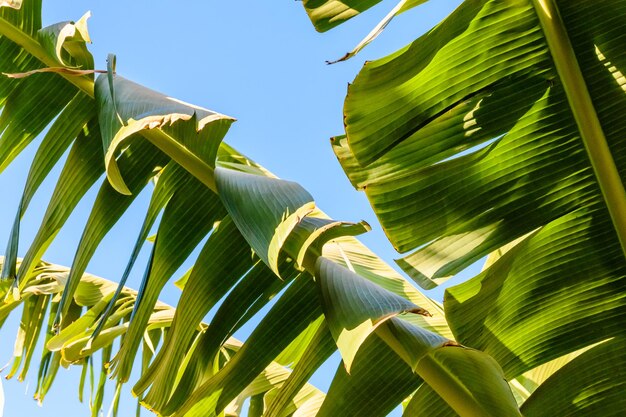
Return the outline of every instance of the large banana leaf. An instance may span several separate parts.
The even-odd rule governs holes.
[[[446,291],[444,307],[451,329],[459,342],[486,352],[498,361],[509,381],[544,364],[613,337],[622,337],[626,303],[626,266],[623,247],[626,162],[623,113],[626,109],[625,44],[626,5],[621,1],[466,0],[450,16],[416,41],[388,57],[367,63],[350,86],[344,107],[345,135],[333,139],[333,149],[354,187],[364,190],[387,235],[399,252],[408,252],[397,263],[422,286],[431,289],[479,259],[518,240],[516,244],[479,275]],[[577,373],[584,374],[591,364],[580,357],[546,380],[522,408],[532,410],[532,415],[552,415],[546,406],[552,397],[574,402],[556,412],[571,415],[609,414],[615,409],[612,385],[601,395],[588,386],[568,383]],[[607,380],[623,381],[621,369],[617,366],[606,370]],[[425,402],[416,399],[410,409]],[[618,345],[605,343],[607,351]]]
[[[109,58],[109,69],[94,82],[84,42],[89,39],[84,20],[50,27],[37,34],[40,3],[30,0],[0,19],[1,46],[6,45],[6,56],[21,65],[5,69],[18,77],[1,80],[7,95],[0,120],[6,123],[0,146],[6,150],[6,164],[56,116],[54,123],[36,157],[8,244],[2,294],[7,301],[0,308],[0,320],[23,303],[21,324],[11,373],[25,377],[40,333],[45,329],[46,339],[39,375],[37,398],[43,400],[60,366],[83,365],[83,381],[97,351],[102,353],[101,374],[95,388],[92,411],[95,416],[101,405],[107,373],[116,380],[113,411],[133,368],[141,366],[141,376],[133,389],[144,406],[162,415],[214,416],[240,412],[242,399],[252,397],[252,414],[267,410],[277,415],[312,415],[321,407],[334,408],[305,382],[338,345],[344,360],[333,385],[337,393],[373,389],[377,382],[344,377],[363,346],[386,344],[385,354],[409,383],[369,415],[382,415],[403,399],[424,380],[457,411],[468,416],[477,410],[493,415],[518,415],[517,406],[497,364],[484,353],[460,346],[452,340],[440,306],[425,296],[353,237],[370,229],[367,224],[333,220],[316,207],[312,197],[299,184],[279,179],[221,141],[234,119],[161,94],[116,75],[114,57]],[[146,216],[120,284],[85,278],[85,270],[101,241],[152,179],[157,183]],[[41,257],[86,191],[104,175],[70,270],[41,263]],[[68,146],[72,147],[39,231],[24,260],[18,263],[19,221],[40,183]],[[184,288],[177,311],[158,302],[159,294],[200,242],[209,236],[191,270],[178,284]],[[160,220],[139,292],[127,291],[124,284],[150,229]],[[230,341],[232,334],[281,291],[243,346]],[[208,330],[201,319],[215,306],[218,312]],[[349,415],[360,413],[361,404],[341,408]],[[456,377],[465,368],[482,371],[482,379],[471,373]],[[393,317],[406,311],[422,315],[403,319]],[[291,378],[283,366],[292,366],[295,371]],[[358,365],[368,376],[367,361]],[[136,357],[140,347],[145,347],[140,360]],[[51,99],[36,94],[55,94]]]

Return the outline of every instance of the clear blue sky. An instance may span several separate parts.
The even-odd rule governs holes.
[[[444,17],[458,4],[460,0],[437,0],[398,17],[375,42],[350,61],[329,66],[324,61],[338,58],[354,46],[394,4],[393,0],[384,1],[369,12],[328,33],[317,34],[307,18],[301,3],[293,0],[244,2],[193,0],[170,2],[159,0],[44,0],[44,25],[67,20],[76,20],[90,9],[93,15],[89,22],[96,68],[106,68],[106,57],[109,52],[117,54],[117,70],[121,75],[169,95],[238,118],[225,140],[281,177],[299,182],[314,196],[318,205],[333,218],[352,221],[367,220],[374,228],[362,240],[389,263],[397,256],[384,236],[364,196],[350,186],[331,150],[329,137],[343,133],[342,106],[347,84],[353,79],[365,60],[384,56],[407,44]],[[26,382],[5,381],[5,417],[38,416],[87,416],[89,407],[77,400],[78,369],[61,372],[42,409],[32,400],[37,368],[34,362]],[[150,194],[145,191],[105,240],[88,268],[89,272],[113,280],[118,280],[139,229]],[[4,249],[29,166],[37,146],[36,141],[0,177],[0,249]],[[47,261],[69,266],[96,191],[92,189],[44,257]],[[24,253],[40,222],[59,171],[60,165],[44,184],[24,219],[20,256]],[[0,362],[4,365],[10,358],[18,317],[16,313],[0,334]],[[315,376],[315,384],[325,390],[339,361],[336,357]],[[119,415],[134,415],[135,402],[128,393],[131,386],[125,386]],[[180,292],[170,284],[161,296],[162,300],[175,305]],[[236,335],[244,339],[252,326],[248,326]],[[139,279],[136,275],[128,285],[137,288]],[[137,265],[146,264],[145,252]],[[111,385],[104,406],[110,403]],[[431,296],[441,298],[440,290]]]

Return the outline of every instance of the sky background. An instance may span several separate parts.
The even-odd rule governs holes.
[[[317,205],[335,219],[351,221],[366,220],[374,229],[361,239],[391,265],[398,256],[386,239],[364,195],[351,187],[331,150],[329,137],[343,133],[342,108],[348,82],[352,81],[365,61],[384,56],[407,44],[445,17],[461,0],[441,0],[430,2],[399,16],[375,42],[350,61],[328,66],[324,61],[337,59],[353,47],[394,6],[394,0],[384,1],[363,15],[325,34],[315,32],[298,0],[236,2],[197,0],[170,2],[159,0],[44,0],[43,26],[66,20],[77,20],[90,9],[92,13],[89,25],[96,68],[105,69],[108,52],[117,54],[117,72],[127,78],[176,98],[238,118],[224,140],[282,178],[300,182],[315,198]],[[32,399],[38,364],[34,358],[27,380],[21,384],[13,380],[3,382],[6,400],[4,417],[39,416],[89,416],[88,403],[78,403],[77,391],[80,368],[61,372],[41,409]],[[88,268],[89,272],[115,281],[119,279],[140,228],[151,194],[148,186],[102,244]],[[4,249],[30,164],[40,141],[35,141],[0,177],[0,249]],[[69,266],[97,189],[97,184],[80,204],[44,257],[46,261]],[[62,164],[58,165],[40,189],[22,223],[20,257],[24,254],[39,225]],[[0,332],[0,363],[10,360],[19,315],[17,311]],[[336,354],[313,378],[314,384],[325,391],[340,360]],[[120,416],[134,415],[135,401],[129,394],[130,384],[123,388]],[[147,257],[145,248],[128,286],[137,288]],[[174,306],[181,292],[170,283],[160,298]],[[244,340],[255,322],[243,327],[235,336]],[[111,383],[105,403],[105,416],[113,387]],[[440,289],[428,294],[440,300],[442,293]],[[182,274],[193,262],[193,257],[181,269]],[[141,415],[153,415],[144,409]],[[465,276],[476,271],[473,267]]]

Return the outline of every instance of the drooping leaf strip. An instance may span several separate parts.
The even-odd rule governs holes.
[[[35,156],[15,219],[6,253],[7,260],[4,264],[1,279],[16,278],[16,263],[20,220],[36,190],[66,149],[79,134],[88,121],[95,116],[95,109],[91,100],[83,94],[75,90],[68,82],[53,74],[42,75],[17,82],[4,77],[0,78],[0,103],[3,108],[0,118],[0,130],[2,134],[0,141],[0,172],[56,117],[55,121]],[[42,53],[47,59],[54,60],[54,55],[69,50],[80,56],[81,63],[87,68],[93,68],[93,59],[84,46],[84,38],[72,36],[77,32],[77,25],[86,33],[86,19],[76,24],[66,22],[41,29],[40,16],[41,3],[37,1],[29,1],[19,10],[1,8],[3,23],[16,25],[16,34],[22,29],[21,35],[36,44],[35,40],[28,36],[39,36],[39,40],[46,40]],[[5,37],[0,40],[0,47],[4,57],[0,71],[7,73],[38,67],[42,64],[33,56]],[[42,101],[48,104],[41,107]]]
[[[80,282],[72,306],[65,317],[68,321],[57,335],[47,338],[41,364],[47,368],[40,376],[42,382],[51,371],[50,365],[45,365],[47,354],[67,356],[69,361],[79,364],[86,363],[90,357],[79,349],[75,350],[73,346],[81,341],[83,346],[90,336],[93,327],[102,316],[102,311],[116,290],[117,284],[85,273]],[[22,357],[22,345],[32,357],[33,348],[32,341],[37,339],[32,334],[37,331],[38,323],[45,323],[41,316],[48,320],[48,332],[52,329],[51,324],[55,313],[54,308],[47,312],[44,306],[55,296],[59,295],[64,290],[64,286],[69,274],[69,269],[61,266],[40,262],[28,280],[28,285],[24,288],[22,299],[13,302],[17,304],[27,302],[29,306],[23,312],[28,316],[39,316],[39,320],[29,319],[23,321],[27,325],[21,338],[19,353]],[[99,345],[98,349],[110,349],[117,338],[125,334],[129,324],[119,324],[119,317],[129,317],[133,304],[137,297],[137,292],[124,287],[121,297],[130,300],[131,309],[127,309],[127,303],[120,303],[118,307],[123,315],[112,318],[99,337],[103,342],[93,341],[94,346]],[[159,302],[154,308],[152,317],[146,329],[146,337],[152,338],[150,343],[152,350],[157,347],[158,338],[154,339],[154,329],[171,326],[174,315],[174,308]],[[99,382],[95,387],[97,392],[92,404],[98,411],[101,406],[104,384],[108,371],[108,366],[101,368]],[[230,338],[223,346],[241,346],[240,342]],[[49,384],[42,393],[37,389],[39,399],[42,400],[49,388]],[[19,359],[12,364],[15,371],[23,361]],[[120,328],[115,336],[109,337],[106,333]],[[269,361],[268,365],[283,368]],[[74,358],[72,351],[79,355]],[[81,314],[82,307],[86,309]],[[109,363],[106,357],[104,363]],[[206,328],[205,323],[200,326]]]

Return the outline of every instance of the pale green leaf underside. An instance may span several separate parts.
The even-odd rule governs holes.
[[[91,335],[91,331],[101,317],[101,313],[117,287],[116,283],[92,275],[84,274],[75,293],[75,301],[86,307],[86,312],[70,325],[63,328],[61,332],[48,340],[46,347],[53,352],[59,352],[67,364],[89,361],[90,355],[100,349],[104,349],[104,355],[110,355],[111,344],[118,338],[126,334],[129,323],[118,324],[120,320],[129,315],[138,293],[125,287],[122,291],[120,300],[104,331],[86,347]],[[54,317],[54,309],[46,313],[45,309],[39,313],[35,312],[37,305],[62,292],[68,277],[68,268],[41,262],[36,271],[28,280],[29,284],[23,291],[22,300],[33,305],[27,309],[29,315],[44,315],[37,320],[27,320],[34,325],[38,322],[45,323],[46,316]],[[244,399],[257,393],[260,388],[264,391],[280,387],[291,372],[271,360],[252,384],[243,387],[239,395]],[[175,316],[175,309],[162,303],[156,303],[145,331],[147,335],[157,329],[162,328],[168,331]],[[302,392],[295,399],[295,406],[307,403],[314,398],[323,399],[323,393],[308,384],[304,384]],[[34,345],[26,343],[20,345],[19,356],[13,361],[13,367],[16,371],[23,362],[20,358],[24,355],[31,356],[34,351]],[[108,370],[103,366],[100,372],[101,376],[97,382],[92,381],[92,386],[102,397],[105,383]],[[241,342],[231,338],[223,345],[229,349],[240,350]],[[26,342],[30,340],[31,330],[27,330],[22,340]],[[19,305],[22,301],[12,301],[4,309]],[[91,409],[100,410],[96,400]],[[45,391],[37,391],[41,399],[45,396]],[[201,324],[198,328],[206,329],[206,324]],[[48,369],[43,375],[53,370]],[[22,346],[25,350],[22,356]]]
[[[119,170],[116,160],[124,143],[141,131],[157,129],[158,139],[168,144],[181,149],[191,158],[196,158],[209,166],[214,166],[218,146],[234,119],[179,100],[154,91],[116,75],[113,76],[113,86],[109,86],[109,77],[105,74],[97,78],[95,86],[95,94],[98,105],[107,174],[108,178],[115,189],[124,194],[130,193]],[[115,94],[115,99],[111,95],[112,90]]]
[[[319,285],[322,301],[322,305],[331,332],[342,355],[342,358],[348,372],[361,345],[372,332],[387,319],[397,315],[409,312],[416,314],[428,314],[425,310],[405,299],[382,288],[325,258],[320,257],[316,264],[316,278]]]

